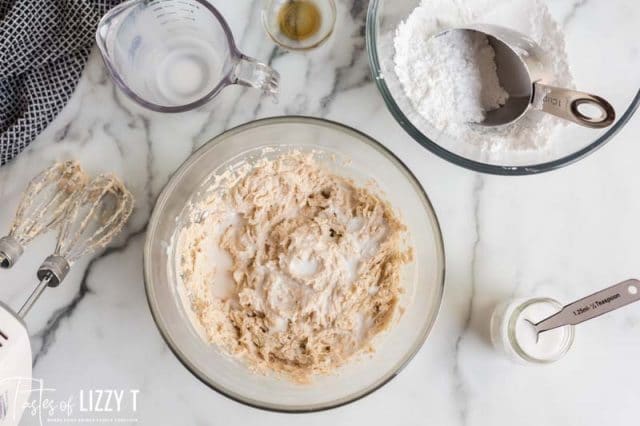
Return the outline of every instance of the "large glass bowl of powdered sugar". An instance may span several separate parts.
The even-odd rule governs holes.
[[[640,104],[640,38],[636,36],[640,13],[640,2],[629,0],[570,2],[559,0],[372,0],[368,10],[366,34],[369,58],[376,83],[390,111],[402,127],[420,144],[441,157],[458,165],[481,172],[505,175],[533,174],[555,169],[583,158],[611,139],[630,119]],[[494,51],[487,41],[475,37],[455,38],[451,32],[445,37],[433,37],[449,28],[462,27],[475,24],[489,24],[510,28],[533,39],[546,52],[551,78],[545,82],[558,87],[572,88],[596,94],[608,100],[616,110],[617,118],[613,125],[604,129],[588,129],[532,109],[521,119],[505,126],[488,128],[473,124],[484,114],[504,102],[505,94],[495,78]]]
[[[421,348],[434,323],[442,300],[444,280],[444,249],[437,218],[424,189],[403,163],[376,141],[355,130],[326,120],[288,116],[255,121],[225,132],[199,149],[179,168],[160,195],[149,224],[144,255],[145,284],[150,308],[161,334],[180,361],[202,382],[227,396],[248,405],[276,411],[297,412],[321,410],[349,403],[378,389],[396,375]]]

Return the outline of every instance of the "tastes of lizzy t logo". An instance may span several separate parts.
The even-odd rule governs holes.
[[[0,380],[0,389],[13,389],[13,392],[0,392],[0,426],[10,426],[17,425],[22,413],[22,423],[30,425],[41,425],[59,423],[73,423],[81,425],[96,423],[110,423],[129,424],[138,422],[137,414],[139,398],[139,389],[102,388],[82,389],[62,396],[55,388],[46,387],[43,380],[28,378],[14,377]]]

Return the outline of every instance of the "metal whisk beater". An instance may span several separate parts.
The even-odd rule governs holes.
[[[113,175],[100,175],[94,179],[85,187],[84,191],[79,192],[72,200],[62,222],[54,254],[46,258],[39,269],[37,275],[40,282],[19,311],[18,316],[24,317],[42,293],[46,287],[57,287],[65,278],[72,264],[81,257],[107,245],[121,230],[127,221],[133,209],[133,197],[124,185]]]
[[[62,219],[72,199],[73,194],[83,189],[87,182],[88,178],[78,163],[74,161],[57,163],[43,171],[31,180],[24,192],[8,235],[0,239],[0,268],[11,268],[22,254],[25,245],[44,232],[56,227]]]

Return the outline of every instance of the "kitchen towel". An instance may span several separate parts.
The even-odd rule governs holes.
[[[95,33],[98,21],[107,11],[122,0],[0,0],[0,165],[4,165],[26,148],[53,119],[66,104],[73,92],[84,67],[95,39]]]

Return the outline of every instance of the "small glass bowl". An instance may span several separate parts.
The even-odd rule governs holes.
[[[526,308],[536,304],[545,304],[553,306],[559,311],[564,306],[559,302],[550,298],[533,298],[529,299],[518,299],[505,302],[497,306],[492,315],[490,327],[491,331],[491,339],[495,348],[499,350],[518,363],[546,364],[554,362],[564,357],[572,346],[574,339],[574,326],[568,325],[564,327],[563,340],[557,352],[547,357],[537,357],[529,352],[520,343],[517,337],[516,328],[516,323]]]
[[[262,12],[262,19],[264,27],[266,31],[275,43],[285,49],[292,50],[309,50],[318,47],[328,39],[333,32],[336,21],[336,6],[334,0],[265,0]],[[319,13],[320,17],[319,27],[313,35],[307,38],[300,40],[292,39],[282,32],[279,21],[279,15],[283,7],[288,3],[294,2],[305,3],[311,4],[316,7]]]

